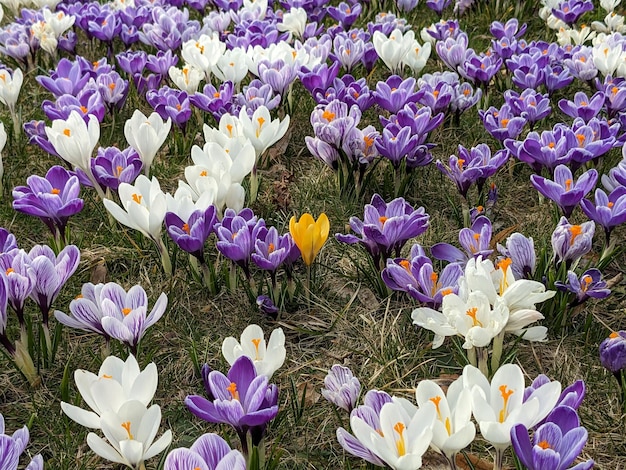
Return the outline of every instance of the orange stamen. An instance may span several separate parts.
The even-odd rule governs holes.
[[[126,431],[128,435],[129,440],[134,440],[134,438],[132,434],[131,433],[131,423],[132,422],[128,421],[121,424],[121,425]]]
[[[232,399],[234,399],[239,401],[240,400],[239,393],[237,390],[237,387],[235,383],[233,382],[231,382],[229,386],[225,389],[228,391],[229,391],[232,397]]]
[[[483,325],[476,317],[476,316],[478,312],[478,308],[476,307],[472,307],[466,311],[466,315],[472,318],[473,324],[473,326],[478,326],[483,327]]]
[[[51,193],[51,194],[55,194],[56,195],[60,194],[60,190],[56,188],[52,188]]]
[[[124,315],[125,316],[126,316],[133,310],[130,308],[126,307],[121,310]]]
[[[186,223],[184,223],[182,227],[182,230],[188,234],[190,234],[190,228],[188,224]]]
[[[499,388],[501,395],[503,399],[503,406],[499,414],[499,423],[503,423],[508,415],[507,410],[508,401],[510,397],[514,392],[514,390],[507,390],[507,385],[503,384]]]
[[[132,197],[133,201],[139,204],[141,203],[142,196],[141,195],[133,194],[132,193]]]

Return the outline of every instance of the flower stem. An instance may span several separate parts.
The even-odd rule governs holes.
[[[494,461],[494,465],[493,469],[496,470],[502,470],[504,455],[504,451],[507,449],[496,448],[496,453]]]
[[[152,238],[157,246],[160,255],[163,268],[166,274],[171,275],[172,273],[172,266],[170,257],[167,248],[162,240],[159,236],[158,238]]]
[[[478,363],[478,367],[485,377],[489,378],[488,359],[488,353],[486,348],[481,347],[476,349]]]

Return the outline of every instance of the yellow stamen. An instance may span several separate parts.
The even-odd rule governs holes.
[[[121,166],[116,166],[114,173],[114,176],[119,178],[120,175],[124,168]]]
[[[126,431],[128,435],[129,440],[134,440],[134,438],[130,431],[131,427],[131,423],[132,422],[128,421],[121,424],[121,425]]]
[[[60,194],[60,189],[54,188],[52,188],[51,193],[51,194],[55,194],[56,195]]]
[[[458,167],[458,168],[462,170],[463,168],[463,164],[464,166],[465,160],[463,159],[458,159],[457,163]]]
[[[580,225],[574,225],[569,228],[569,229],[571,236],[570,242],[570,246],[572,245],[577,237],[582,234],[582,226]]]
[[[265,121],[266,120],[262,117],[258,117],[257,120],[259,124],[259,130],[262,127]]]
[[[404,259],[399,262],[399,263],[403,268],[409,272],[410,272],[410,263],[408,260]]]
[[[121,310],[124,315],[125,316],[126,316],[133,310],[130,308],[126,307]]]
[[[71,132],[70,129],[66,128],[67,129],[64,129],[63,133],[65,136],[69,137],[71,136]]]
[[[478,326],[483,327],[483,325],[476,317],[476,316],[478,312],[478,308],[476,307],[472,307],[466,311],[466,315],[472,318],[473,324],[473,326]]]
[[[580,104],[580,106],[586,106],[589,104],[585,101],[582,101]]]
[[[102,378],[107,379],[111,379],[112,377],[111,375],[103,374]]]
[[[215,92],[213,96],[215,97],[213,98],[218,98],[220,97],[220,93],[219,92]]]
[[[614,205],[614,203],[609,201],[607,204],[608,209],[609,208],[612,208]]]
[[[502,277],[500,281],[500,295],[503,295],[504,291],[508,288],[507,274],[507,270],[512,263],[512,258],[505,258],[497,263],[497,268],[502,271]]]
[[[322,115],[322,118],[330,122],[335,118],[335,113],[332,112],[328,110],[325,110]]]
[[[7,275],[8,275],[13,272],[14,272],[14,269],[12,268],[8,268],[5,273]]]
[[[555,143],[553,142],[549,142],[548,146],[551,150],[552,149],[555,147]]]
[[[501,126],[504,128],[506,128],[510,120],[505,118],[501,120]]]
[[[208,173],[206,170],[202,170],[204,171],[201,171],[200,176],[205,177],[209,174]]]
[[[188,234],[190,234],[190,228],[188,224],[186,223],[184,223],[182,227],[182,230]]]
[[[259,360],[261,359],[259,356],[259,346],[262,340],[263,339],[255,338],[251,340],[251,341],[255,347],[255,360]]]
[[[83,106],[80,106],[81,111],[82,111],[85,115],[88,111],[87,107]]]
[[[385,216],[381,216],[380,218],[379,216],[379,220],[382,226],[383,224],[384,226],[385,222],[389,219]]]
[[[499,413],[499,423],[503,423],[508,415],[507,409],[509,397],[514,393],[514,390],[507,390],[507,385],[503,384],[499,388],[501,395],[503,399],[503,406]]]
[[[132,194],[132,197],[133,201],[139,204],[141,204],[142,195]]]
[[[439,94],[439,90],[434,90],[433,93],[434,97],[437,98]]]
[[[452,288],[445,288],[441,293],[443,298],[444,297],[454,292]]]
[[[404,438],[403,433],[405,429],[405,425],[401,422],[397,422],[394,426],[393,429],[399,434],[399,438],[396,442],[397,451],[400,458],[406,454],[406,446]]]
[[[231,124],[227,124],[226,127],[231,137],[232,137],[232,133],[233,127]]]
[[[232,397],[232,399],[238,400],[239,401],[240,399],[236,384],[233,382],[231,382],[229,386],[225,389],[228,391],[229,391]]]
[[[541,441],[540,441],[537,445],[543,449],[545,450],[546,449],[552,448],[549,443],[545,440]]]
[[[565,191],[569,191],[571,189],[572,181],[573,183],[572,179],[567,179],[565,182]]]
[[[582,146],[584,144],[585,140],[585,136],[582,134],[576,134],[576,138],[578,139],[579,145],[580,146]]]
[[[616,332],[612,332],[609,336],[609,338],[614,339],[619,337],[619,334]]]
[[[268,254],[273,252],[274,250],[275,252],[275,245],[273,243],[269,243],[268,248]]]
[[[374,143],[374,138],[369,136],[364,136],[364,141],[366,149],[366,151],[370,149]]]

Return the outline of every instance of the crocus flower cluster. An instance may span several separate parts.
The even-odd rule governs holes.
[[[93,429],[101,429],[105,439],[93,432],[88,433],[87,442],[92,451],[103,458],[135,470],[144,467],[144,461],[156,456],[168,447],[172,440],[172,432],[168,430],[154,442],[161,420],[161,408],[155,404],[148,406],[152,400],[157,388],[158,376],[156,365],[151,362],[142,372],[132,353],[125,362],[114,356],[108,356],[103,362],[97,375],[82,369],[75,370],[74,377],[79,393],[92,411],[88,411],[62,401],[61,408],[65,414],[80,425]]]
[[[24,426],[16,431],[11,435],[6,434],[4,416],[0,414],[0,465],[3,469],[10,470],[17,470],[20,458],[29,442],[30,436],[28,427]],[[40,453],[33,457],[26,470],[43,470],[44,466],[44,461]]]

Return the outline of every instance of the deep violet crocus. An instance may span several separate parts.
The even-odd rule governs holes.
[[[597,189],[595,193],[595,203],[587,199],[581,200],[581,208],[587,217],[602,226],[605,232],[606,246],[609,246],[611,232],[617,226],[626,223],[626,187],[618,187],[608,195],[601,189]]]
[[[53,234],[57,242],[64,244],[66,226],[69,218],[82,210],[85,201],[79,198],[80,184],[77,176],[60,166],[53,166],[44,177],[33,175],[27,178],[27,186],[18,186],[13,191],[13,208],[20,212],[40,218]]]
[[[382,269],[381,262],[393,254],[398,257],[402,248],[408,240],[425,232],[428,226],[429,218],[423,207],[416,209],[400,197],[387,203],[376,193],[372,198],[371,203],[366,205],[364,211],[364,217],[362,221],[356,217],[350,217],[350,226],[356,235],[348,234],[335,234],[338,241],[349,244],[361,243],[373,259],[378,269]]]
[[[533,186],[545,197],[555,202],[565,217],[570,217],[574,209],[595,186],[599,175],[595,169],[591,169],[585,172],[575,181],[570,169],[564,165],[558,165],[554,171],[554,181],[538,175],[531,175],[530,179]]]
[[[36,79],[38,83],[57,97],[65,94],[69,94],[75,96],[84,88],[90,78],[89,74],[83,72],[78,61],[72,62],[63,57],[58,63],[56,69],[52,73],[50,77],[44,76],[37,76]]]
[[[582,304],[590,298],[601,299],[608,297],[612,291],[607,287],[607,283],[603,280],[601,272],[597,268],[592,268],[585,271],[580,277],[573,271],[568,271],[567,276],[567,283],[556,281],[555,286],[561,290],[568,291],[576,295],[576,299],[569,305],[572,307]]]
[[[116,191],[121,183],[133,184],[135,180],[143,168],[143,164],[137,152],[131,147],[121,150],[116,147],[99,147],[97,151],[97,156],[91,162],[91,166],[92,172],[96,180],[102,187],[111,189]],[[86,184],[86,177],[80,180],[82,184]]]
[[[431,261],[425,254],[422,247],[417,244],[412,247],[409,259],[400,258],[388,259],[386,265],[381,274],[382,279],[389,288],[393,290],[406,292],[413,298],[431,308],[438,309],[441,305],[444,296],[450,293],[458,293],[458,280],[463,274],[463,269],[459,263],[451,263],[445,266],[440,274],[436,272]]]
[[[231,449],[229,445],[223,438],[216,434],[212,433],[205,433],[193,442],[190,448],[177,448],[173,450],[168,454],[164,464],[164,470],[204,469],[205,470],[246,470],[246,461],[242,454],[237,450]]]
[[[249,265],[250,259],[258,233],[265,224],[264,219],[258,219],[250,209],[244,209],[237,214],[233,209],[226,209],[222,221],[216,225],[215,230],[218,240],[216,244],[217,249],[228,259],[242,268],[247,278],[250,278]]]
[[[414,92],[416,82],[415,78],[411,77],[403,80],[400,76],[392,75],[386,82],[378,81],[374,95],[375,102],[382,108],[392,113],[396,113],[404,107],[408,103],[417,101],[418,94]]]
[[[468,150],[462,145],[458,145],[458,156],[454,155],[449,157],[447,165],[438,159],[437,164],[437,168],[455,183],[460,194],[466,199],[468,191],[473,184],[477,185],[479,192],[481,191],[488,177],[492,176],[505,164],[509,157],[509,152],[505,150],[499,150],[492,156],[490,147],[485,144],[481,144]]]
[[[597,115],[603,107],[605,100],[605,95],[602,91],[598,91],[590,98],[583,92],[577,92],[574,96],[574,100],[561,99],[558,103],[559,108],[562,112],[573,118],[581,117],[586,122]]]
[[[272,276],[272,281],[275,285],[275,273],[282,263],[286,260],[295,244],[293,239],[289,233],[281,236],[275,227],[261,227],[257,233],[257,238],[254,242],[254,251],[251,255],[251,259],[259,268],[270,272]]]
[[[526,123],[526,119],[512,113],[511,107],[507,104],[505,104],[499,109],[492,106],[486,110],[479,110],[478,112],[485,128],[493,137],[501,142],[509,138],[513,139],[517,138],[522,131]]]
[[[257,446],[263,439],[266,426],[278,414],[278,388],[273,384],[269,384],[266,376],[257,374],[252,360],[246,356],[239,356],[232,365],[227,376],[218,371],[211,370],[206,363],[202,369],[202,375],[208,399],[198,395],[190,395],[185,398],[185,403],[192,414],[201,419],[213,423],[221,423],[230,424],[235,430],[239,436],[244,454],[249,453],[247,435],[250,434],[252,445]]]
[[[189,214],[177,214],[173,212],[167,212],[165,215],[165,224],[169,235],[176,244],[184,251],[193,255],[203,264],[204,260],[203,250],[205,242],[213,231],[217,218],[216,209],[214,205],[210,205],[204,210],[196,210]],[[188,215],[185,221],[184,215]]]
[[[602,341],[599,348],[600,359],[601,365],[614,374],[621,386],[620,372],[626,368],[626,331],[620,331],[618,332],[612,332],[609,337]]]
[[[590,0],[565,0],[558,3],[556,7],[552,9],[552,14],[557,18],[566,23],[571,27],[583,14],[594,9],[593,2]]]
[[[531,443],[528,429],[522,424],[517,424],[511,428],[511,439],[514,451],[524,466],[530,470],[537,470],[549,468],[555,470],[564,470],[569,468],[573,470],[586,470],[593,467],[594,461],[590,460],[571,467],[570,466],[580,454],[587,440],[587,430],[581,426],[577,413],[573,408],[561,405],[552,412],[548,420],[534,431]]]

